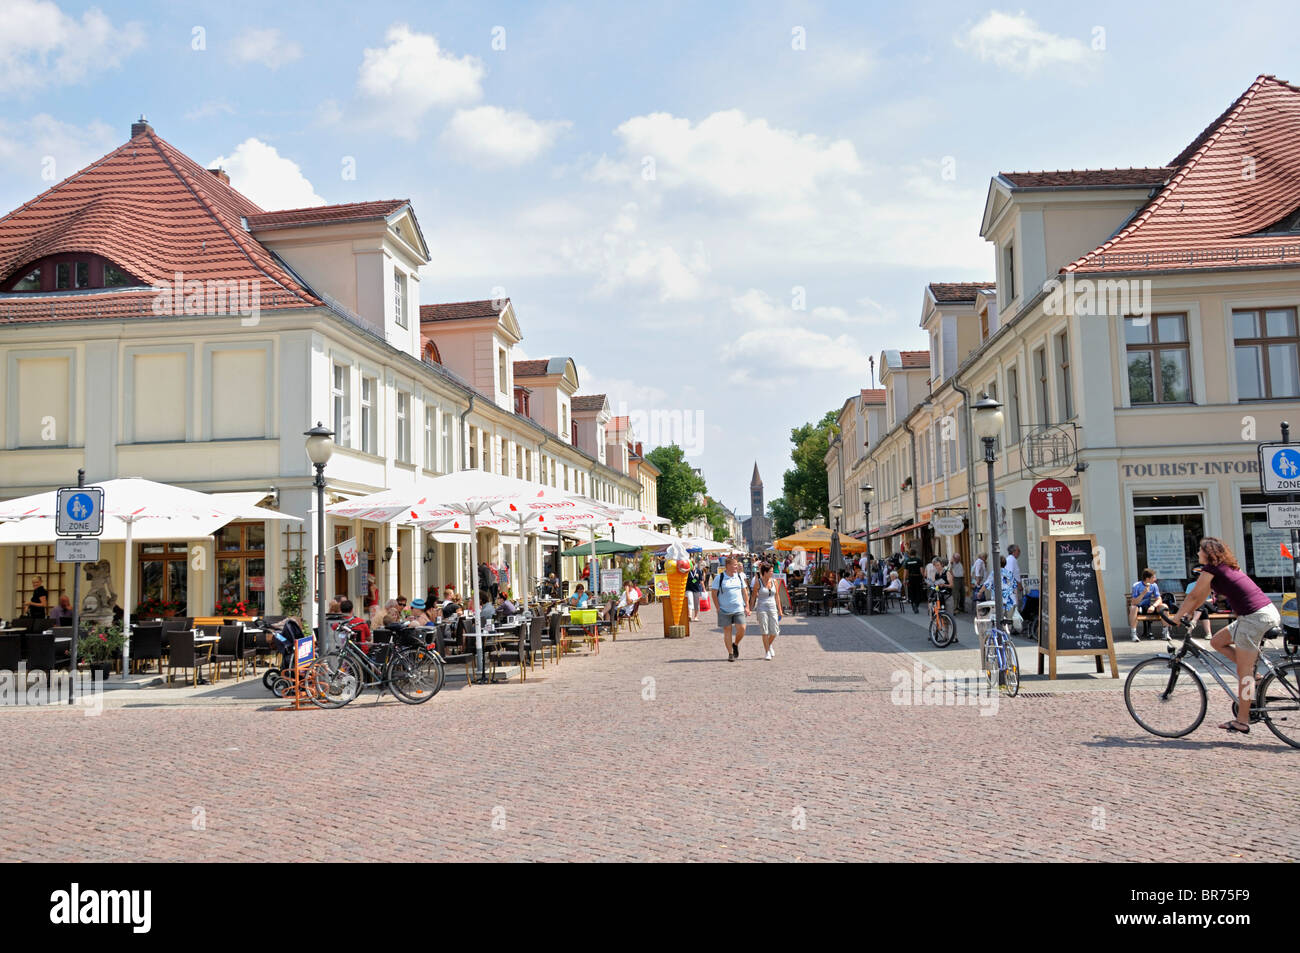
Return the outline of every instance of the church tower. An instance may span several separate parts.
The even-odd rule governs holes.
[[[764,495],[763,484],[755,461],[750,487],[751,505],[751,516],[765,516]]]
[[[744,529],[746,544],[750,552],[764,552],[772,545],[771,521],[766,517],[763,484],[755,461],[750,487],[751,515],[745,522]]]

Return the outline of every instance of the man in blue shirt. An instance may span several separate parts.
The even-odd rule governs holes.
[[[711,584],[717,607],[718,624],[723,628],[725,648],[729,662],[738,659],[738,644],[744,635],[745,625],[744,618],[750,614],[749,593],[744,574],[740,570],[740,560],[734,556],[729,556],[725,562],[723,572],[714,577]]]
[[[1162,609],[1163,605],[1155,571],[1146,567],[1141,573],[1139,581],[1133,585],[1129,610],[1129,620],[1132,641],[1140,641],[1136,626],[1138,613],[1153,614]]]

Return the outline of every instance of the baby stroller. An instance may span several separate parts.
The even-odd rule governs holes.
[[[277,682],[282,682],[281,672],[285,670],[292,672],[295,648],[298,639],[303,638],[303,631],[296,619],[288,618],[281,623],[277,632],[274,627],[268,626],[273,632],[272,641],[281,651],[281,661],[279,667],[269,668],[262,678],[264,686],[269,690],[276,691]]]

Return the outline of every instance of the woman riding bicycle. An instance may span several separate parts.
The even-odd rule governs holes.
[[[1210,645],[1234,664],[1238,677],[1237,718],[1218,727],[1229,732],[1248,733],[1250,707],[1256,695],[1254,674],[1263,636],[1271,629],[1280,625],[1280,615],[1268,596],[1241,570],[1233,554],[1220,539],[1208,537],[1201,541],[1197,556],[1202,569],[1194,587],[1173,618],[1180,624],[1207,601],[1211,588],[1226,599],[1237,620],[1213,635]]]

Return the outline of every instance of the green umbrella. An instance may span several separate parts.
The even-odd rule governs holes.
[[[609,540],[599,540],[595,541],[595,555],[627,554],[638,551],[639,547]],[[588,543],[562,551],[561,555],[567,557],[587,557],[592,555],[592,546]]]

